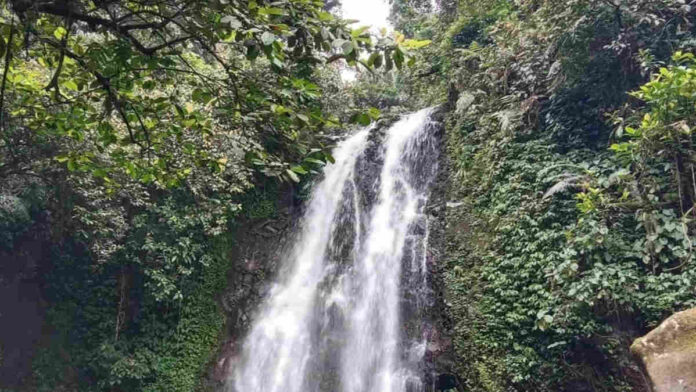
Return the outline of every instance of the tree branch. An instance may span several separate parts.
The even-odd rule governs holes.
[[[71,30],[70,26],[70,22],[68,20],[68,27],[67,31],[65,35],[61,40],[61,51],[59,61],[55,72],[51,80],[45,89],[49,92],[53,87],[55,90],[55,95],[56,101],[59,101],[60,95],[59,82],[59,78],[63,67],[65,55],[65,51],[67,47],[68,38]]]
[[[78,12],[68,6],[51,3],[41,3],[33,5],[33,9],[38,12],[72,19],[86,23],[91,26],[102,26],[128,39],[139,52],[149,56],[154,54],[158,51],[188,40],[194,38],[189,36],[177,38],[153,47],[147,47],[138,39],[133,34],[133,30],[144,30],[149,29],[156,30],[164,28],[166,25],[172,22],[174,18],[183,11],[179,11],[171,17],[157,16],[164,19],[162,22],[150,22],[135,24],[122,25],[115,21],[100,17]],[[19,13],[23,12],[27,8],[17,5],[14,9]],[[20,4],[19,0],[13,0],[13,4]]]
[[[180,37],[149,48],[145,48],[144,54],[150,55],[162,49],[164,49],[175,45],[179,43],[187,41],[192,39],[195,37],[189,36],[183,36],[185,37]]]
[[[4,131],[5,121],[4,110],[4,106],[6,87],[7,78],[11,61],[12,61],[12,45],[14,37],[15,32],[14,25],[14,18],[12,18],[12,24],[10,28],[10,32],[7,45],[5,56],[5,65],[2,78],[2,83],[0,89],[0,130]]]
[[[109,100],[113,104],[126,126],[131,141],[141,148],[147,148],[137,141],[131,125],[127,118],[126,114],[118,97],[111,87],[110,80],[99,72],[88,67],[83,58],[68,50],[65,50],[65,55],[74,60],[81,66],[95,77],[107,94]],[[41,41],[51,46],[60,48],[55,42],[41,37],[38,37]]]

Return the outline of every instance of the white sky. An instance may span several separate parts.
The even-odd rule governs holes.
[[[389,6],[386,0],[342,0],[343,16],[346,19],[353,19],[361,21],[356,26],[369,25],[374,28],[379,29],[383,27],[392,28],[387,19],[389,16]]]
[[[390,9],[387,0],[342,0],[342,15],[344,19],[352,19],[360,21],[353,25],[354,28],[366,25],[370,26],[375,33],[384,26],[390,31],[392,27],[388,20]],[[341,72],[341,76],[344,82],[350,82],[356,80],[356,71],[351,68],[344,68]]]

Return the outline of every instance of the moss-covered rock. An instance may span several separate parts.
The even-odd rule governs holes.
[[[632,353],[641,359],[654,385],[655,392],[679,392],[696,391],[696,308],[674,314],[659,326],[643,337],[636,339],[631,348]]]

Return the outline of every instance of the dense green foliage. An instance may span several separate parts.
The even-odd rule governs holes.
[[[216,302],[217,296],[225,286],[237,228],[231,223],[220,228],[224,233],[216,235],[209,234],[210,223],[188,196],[179,194],[160,201],[132,218],[132,226],[124,236],[122,248],[102,265],[95,264],[95,259],[78,239],[72,238],[52,246],[51,269],[44,275],[46,300],[52,304],[46,316],[51,329],[48,341],[39,350],[34,360],[34,379],[36,390],[96,390],[190,391],[196,390],[210,360],[217,349],[225,318]],[[277,193],[254,197],[254,202],[266,205],[275,201]],[[243,209],[251,214],[258,213],[252,204]],[[239,202],[246,207],[248,202],[243,197]]]
[[[696,36],[692,7],[680,1],[470,1],[462,0],[456,3],[441,3],[441,14],[403,20],[398,28],[437,42],[423,54],[430,60],[409,71],[416,81],[407,87],[426,105],[449,97],[448,154],[451,166],[450,202],[454,203],[448,215],[448,261],[446,280],[459,376],[471,391],[607,391],[646,390],[645,380],[628,352],[629,343],[675,311],[696,305],[696,270],[693,263],[694,150],[692,140],[695,78],[692,51]]]
[[[318,130],[338,125],[336,117],[324,112],[318,99],[322,89],[310,80],[317,65],[344,59],[350,64],[361,64],[369,68],[400,66],[407,60],[407,50],[421,44],[388,36],[372,37],[366,27],[351,29],[348,23],[323,10],[323,3],[305,0],[265,2],[211,1],[126,2],[58,1],[29,2],[18,0],[3,3],[3,17],[0,26],[4,39],[0,53],[5,56],[0,108],[7,112],[3,120],[4,138],[2,176],[34,170],[35,163],[26,159],[24,140],[28,137],[43,149],[39,155],[64,163],[70,171],[88,172],[110,184],[122,175],[161,186],[177,186],[197,169],[238,172],[245,162],[263,166],[270,175],[295,177],[288,165],[308,156]],[[359,59],[364,50],[373,52],[367,60]]]
[[[192,277],[187,284],[185,297],[175,306],[165,306],[146,296],[140,303],[122,304],[124,290],[138,290],[137,281],[142,276],[133,276],[126,282],[124,272],[94,274],[84,260],[63,258],[48,278],[51,283],[50,300],[57,305],[50,311],[48,317],[54,330],[50,344],[39,352],[34,362],[37,390],[52,391],[62,388],[92,390],[96,388],[109,390],[178,391],[196,390],[206,365],[217,348],[224,320],[215,301],[216,295],[225,287],[230,239],[220,238],[211,245],[209,265],[200,276]],[[112,290],[114,286],[120,287],[122,292]],[[117,309],[119,313],[104,311]]]

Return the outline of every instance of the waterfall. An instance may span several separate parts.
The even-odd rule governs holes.
[[[244,342],[240,360],[227,389],[236,392],[424,392],[420,371],[426,344],[420,316],[430,299],[427,262],[428,223],[425,212],[430,186],[437,172],[438,145],[430,118],[430,108],[403,117],[383,133],[371,128],[361,130],[341,143],[334,152],[335,163],[327,166],[320,182],[315,186],[295,238],[276,281],[260,309]]]

